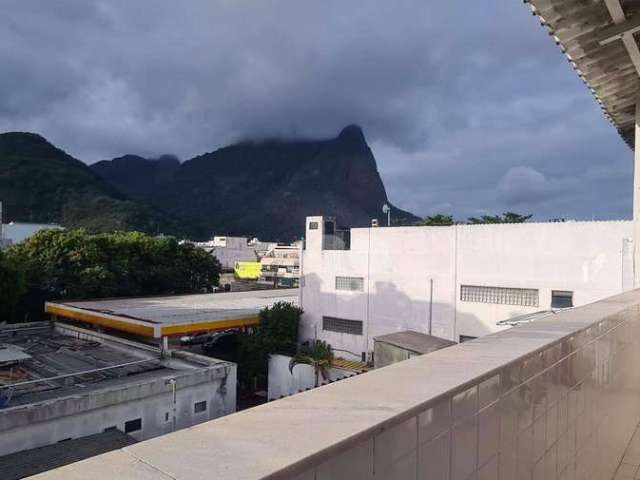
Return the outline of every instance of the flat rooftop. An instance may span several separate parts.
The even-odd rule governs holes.
[[[164,365],[162,361],[150,353],[138,352],[133,348],[116,348],[101,342],[64,335],[55,331],[49,322],[31,327],[11,327],[0,329],[0,343],[24,354],[9,361],[0,362],[0,409],[17,406],[69,395],[79,392],[85,393],[89,391],[154,378],[161,378],[178,370]]]
[[[298,304],[298,289],[278,289],[241,292],[136,298],[125,298],[70,302],[50,302],[44,307],[49,314],[77,321],[101,326],[153,338],[190,334],[198,332],[220,330],[258,325],[258,315],[261,309],[279,302]]]

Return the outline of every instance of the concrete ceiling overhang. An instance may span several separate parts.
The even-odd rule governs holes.
[[[635,105],[640,93],[640,52],[636,37],[640,31],[640,0],[524,0],[530,5],[533,12],[566,55],[570,63],[598,101],[606,116],[615,127],[628,145],[633,148],[635,117]]]

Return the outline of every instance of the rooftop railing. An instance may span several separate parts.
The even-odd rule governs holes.
[[[449,480],[561,478],[611,480],[640,419],[640,291],[633,291],[461,344],[267,404],[51,472],[39,478],[112,478],[115,471],[120,478],[176,479],[183,480],[214,478],[218,480],[259,479],[323,480],[328,479],[445,479]]]

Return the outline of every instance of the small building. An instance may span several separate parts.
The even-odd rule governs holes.
[[[423,333],[408,330],[400,332],[374,337],[374,368],[379,368],[417,356],[430,353],[456,344],[456,342]]]
[[[0,456],[86,437],[117,429],[139,441],[171,432],[232,413],[236,410],[236,364],[181,351],[162,351],[156,347],[58,322],[38,322],[6,326],[0,329],[0,343],[4,345],[0,355]]]

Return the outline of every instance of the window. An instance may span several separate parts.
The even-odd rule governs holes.
[[[113,431],[117,430],[117,427],[115,426],[111,426],[103,429],[104,432]]]
[[[473,336],[463,335],[459,335],[459,343],[461,343],[472,340],[476,339],[478,337]]]
[[[357,291],[364,291],[364,277],[356,277],[336,276],[335,281],[335,286],[336,290]]]
[[[537,289],[507,288],[499,287],[479,286],[461,285],[460,300],[470,302],[498,304],[538,307],[539,303],[539,293]]]
[[[319,227],[319,223],[315,221],[309,223],[309,230],[317,230]]]
[[[169,422],[169,412],[165,412],[164,419],[165,422]]]
[[[205,412],[207,408],[207,403],[206,401],[202,401],[200,402],[196,402],[194,405],[194,413],[198,413]]]
[[[333,317],[328,317],[324,316],[323,319],[323,330],[333,332],[350,334],[355,335],[363,335],[363,321],[351,320]]]
[[[573,291],[557,291],[553,290],[552,295],[551,308],[568,308],[573,307]]]
[[[142,429],[142,422],[141,418],[137,418],[139,419],[132,420],[125,422],[125,433],[129,433],[139,431]]]

